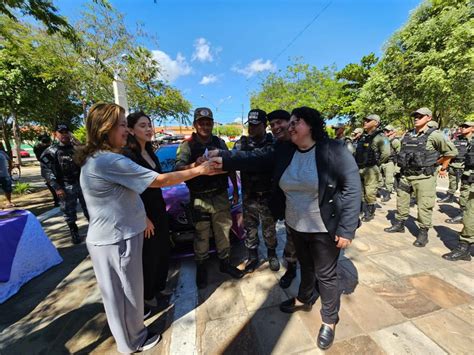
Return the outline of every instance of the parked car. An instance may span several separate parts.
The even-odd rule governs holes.
[[[30,153],[27,151],[23,149],[20,149],[20,157],[24,158],[28,158],[30,157]],[[14,149],[12,149],[12,153],[15,158],[16,156],[16,150]]]
[[[190,198],[188,189],[185,183],[181,183],[173,186],[162,188],[163,194],[166,204],[166,208],[170,218],[170,228],[172,241],[175,248],[179,248],[190,249],[195,234],[195,230],[190,220],[190,214],[191,210],[189,204]],[[178,144],[169,144],[167,145],[162,145],[155,153],[159,159],[164,173],[175,170],[175,163]],[[243,240],[245,237],[245,231],[243,225],[241,198],[239,203],[231,206],[231,214],[233,222],[231,229],[231,239],[236,240]],[[233,188],[229,183],[229,200],[232,200]],[[238,179],[239,190],[240,195],[240,182]]]

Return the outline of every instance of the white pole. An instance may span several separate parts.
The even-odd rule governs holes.
[[[129,108],[126,93],[126,88],[124,83],[117,73],[114,78],[113,84],[115,103],[121,106],[125,109],[125,113],[127,116],[129,112]]]

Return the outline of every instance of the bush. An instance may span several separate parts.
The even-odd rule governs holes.
[[[21,195],[29,193],[31,193],[31,187],[29,183],[27,183],[19,182],[15,184],[13,188],[13,193],[16,194]]]

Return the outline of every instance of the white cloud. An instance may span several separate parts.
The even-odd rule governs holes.
[[[240,123],[238,124],[242,123],[242,117],[239,116],[237,117],[232,121],[235,123]]]
[[[275,71],[276,69],[276,65],[271,62],[271,60],[266,60],[264,63],[263,59],[260,58],[253,61],[243,68],[241,68],[237,66],[234,66],[230,69],[236,72],[242,74],[248,78],[252,77],[253,76],[258,73],[266,71]]]
[[[201,82],[200,80],[199,84],[204,85],[206,85],[217,82],[219,77],[213,74],[209,74],[202,77]]]
[[[213,55],[211,52],[211,43],[204,38],[199,38],[195,40],[194,45],[195,50],[192,56],[192,61],[196,60],[200,62],[212,62],[214,59]],[[218,47],[218,51],[221,51],[223,49],[219,48]]]
[[[162,51],[158,50],[154,50],[152,51],[154,59],[160,64],[161,72],[160,79],[165,80],[169,82],[173,82],[181,76],[185,76],[191,74],[192,68],[187,62],[185,57],[180,53],[177,54],[176,59],[172,59],[168,54]]]

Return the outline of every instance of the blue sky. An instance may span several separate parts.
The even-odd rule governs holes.
[[[363,55],[374,52],[379,56],[387,39],[407,21],[410,11],[417,7],[421,0],[202,0],[155,0],[110,0],[111,4],[123,14],[127,25],[132,32],[140,21],[148,33],[156,37],[156,41],[144,43],[154,54],[161,64],[164,71],[164,77],[174,86],[181,90],[194,107],[209,106],[214,112],[218,122],[228,122],[239,120],[243,109],[245,117],[249,109],[250,93],[258,89],[260,81],[271,71],[283,69],[290,63],[289,58],[301,57],[304,62],[320,67],[335,64],[339,69],[352,62],[358,62]],[[82,6],[89,1],[55,0],[56,4],[63,15],[75,21]],[[282,51],[302,29],[306,27],[317,14],[321,15],[279,56]]]

